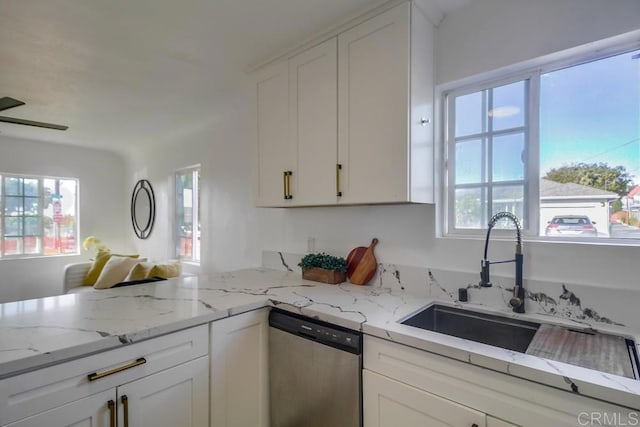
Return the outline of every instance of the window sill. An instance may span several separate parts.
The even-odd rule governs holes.
[[[629,239],[611,238],[581,238],[577,239],[567,238],[551,238],[543,236],[536,236],[523,234],[522,239],[523,243],[531,243],[577,245],[612,247],[640,247],[640,240],[630,241]],[[484,241],[486,238],[486,230],[479,234],[447,234],[436,237],[438,238],[456,240],[473,240]],[[491,241],[515,241],[515,231],[510,232],[508,231],[498,233],[496,229],[492,230]]]
[[[44,255],[37,254],[31,255],[9,255],[0,257],[0,261],[17,260],[21,260],[44,259],[51,259],[65,257],[76,257],[81,255],[81,252],[76,252],[78,253],[68,254]]]

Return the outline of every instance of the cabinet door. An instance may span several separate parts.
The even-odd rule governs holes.
[[[438,427],[442,426],[471,427],[484,427],[486,423],[484,414],[427,392],[417,389],[367,370],[363,370],[363,407],[364,427],[408,427],[423,426]]]
[[[292,178],[292,187],[293,205],[323,205],[336,203],[337,132],[337,40],[333,38],[290,59],[289,64],[289,78],[290,138],[296,152],[296,166]]]
[[[111,422],[111,416],[115,417],[115,403],[116,395],[115,389],[110,389],[47,411],[7,425],[8,427],[108,427],[115,424],[115,418],[113,424]],[[109,405],[110,401],[113,405],[113,413],[110,412]]]
[[[487,416],[487,427],[519,427],[514,424],[504,421],[500,419],[489,416]]]
[[[208,396],[208,357],[204,356],[199,358],[121,386],[117,388],[118,400],[118,426],[127,425],[139,427],[207,427],[209,423]]]
[[[269,389],[268,366],[268,309],[261,309],[213,322],[211,326],[211,427],[265,427],[269,425]]]
[[[285,206],[291,203],[285,197],[284,173],[293,169],[293,155],[288,136],[289,127],[288,88],[288,64],[284,62],[267,68],[259,75],[256,83],[257,107],[257,180],[256,197],[258,206]]]
[[[410,36],[409,31],[410,3],[404,3],[340,35],[338,39],[338,109],[339,113],[338,142],[339,161],[343,166],[341,181],[343,196],[339,199],[339,203],[372,203],[408,201],[408,132],[410,60],[409,56]]]

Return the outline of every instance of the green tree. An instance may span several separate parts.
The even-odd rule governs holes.
[[[455,204],[456,226],[464,228],[469,227],[474,228],[481,227],[480,220],[482,217],[482,206],[480,201],[477,196],[469,194],[464,194],[457,198]]]
[[[578,163],[551,169],[543,178],[560,183],[575,183],[617,193],[618,195],[623,196],[628,193],[632,180],[624,166],[619,166],[611,167],[606,163]]]
[[[618,199],[613,202],[612,207],[613,212],[617,212],[621,211],[623,207],[622,205],[622,201],[619,199]]]

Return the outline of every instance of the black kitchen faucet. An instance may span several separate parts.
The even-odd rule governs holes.
[[[523,257],[522,250],[521,229],[519,220],[515,215],[509,212],[498,212],[489,220],[484,249],[484,256],[481,262],[481,279],[479,283],[480,287],[491,287],[490,274],[490,265],[511,262],[515,262],[515,284],[512,297],[509,302],[514,312],[521,313],[525,313],[525,292],[523,284]],[[491,230],[499,219],[508,218],[515,224],[517,241],[516,245],[515,258],[510,260],[498,261],[489,261],[487,257]]]

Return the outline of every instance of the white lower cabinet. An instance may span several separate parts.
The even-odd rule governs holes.
[[[84,398],[8,425],[12,427],[71,427],[90,426],[105,427],[109,426],[164,427],[206,427],[208,423],[208,401],[207,396],[208,384],[207,380],[208,358],[205,356],[133,382]]]
[[[10,427],[49,427],[54,426],[95,427],[107,427],[112,425],[108,405],[108,401],[112,404],[115,412],[115,403],[116,397],[115,390],[108,390],[61,406],[7,425]]]
[[[471,409],[456,403],[367,370],[363,370],[363,418],[365,427],[403,427],[426,426],[435,427],[456,426],[478,427],[486,425],[485,414]]]
[[[203,325],[141,342],[0,380],[0,425],[15,427],[62,427],[75,426],[121,427],[134,426],[173,427],[177,426],[194,427],[207,427],[209,419],[209,390],[208,325]]]
[[[586,424],[588,414],[607,415],[619,425],[637,425],[637,413],[629,409],[476,366],[456,360],[371,336],[365,336],[364,341],[363,377],[364,427],[403,426],[443,426],[450,425],[471,427],[475,424],[479,427],[545,426],[562,427],[574,427]]]
[[[490,416],[486,416],[487,423],[487,427],[516,427],[516,425]]]
[[[216,321],[211,324],[210,348],[211,362],[211,427],[268,427],[269,423],[268,330],[268,317],[269,309],[260,309]]]
[[[209,358],[205,356],[140,379],[124,385],[117,388],[118,402],[118,426],[153,427],[207,427],[209,411],[208,386],[208,376]]]

